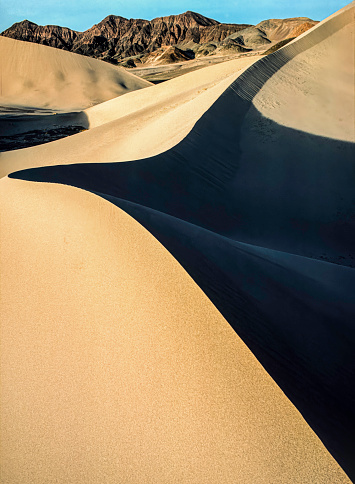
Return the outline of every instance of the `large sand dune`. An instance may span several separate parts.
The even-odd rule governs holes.
[[[291,43],[237,74],[227,71],[233,64],[213,67],[214,81],[208,79],[202,71],[116,99],[86,111],[90,131],[43,146],[5,154],[1,158],[3,173],[22,168],[2,180],[2,261],[3,348],[3,451],[7,482],[152,482],[339,483],[350,482],[338,463],[352,479],[355,475],[354,298],[355,276],[353,242],[355,237],[353,48],[354,2]],[[157,93],[152,101],[147,92]]]
[[[82,109],[118,96],[130,91],[143,88],[152,85],[148,82],[140,79],[124,70],[101,61],[45,46],[16,40],[0,36],[0,71],[1,75],[0,96],[0,104],[64,109]]]
[[[2,310],[2,452],[2,483],[38,484],[43,482],[92,483],[247,483],[281,483],[350,482],[300,415],[213,305],[172,256],[140,225],[110,203],[91,194],[69,187],[35,184],[6,178],[1,181],[1,230],[2,280],[1,300]]]

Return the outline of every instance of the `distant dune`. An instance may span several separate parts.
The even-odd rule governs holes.
[[[1,103],[8,105],[27,106],[64,109],[82,109],[134,90],[150,86],[149,82],[140,79],[120,68],[86,57],[41,45],[0,37],[0,52],[2,73],[0,95]]]
[[[76,114],[85,120],[88,130],[68,138],[35,147],[0,154],[0,207],[2,355],[1,426],[3,480],[12,484],[54,482],[83,483],[230,483],[261,484],[350,483],[355,477],[355,359],[355,288],[354,91],[354,2],[273,53],[262,57],[247,57],[219,64],[93,106]],[[296,27],[273,20],[262,26],[276,42]],[[260,40],[262,32],[249,31],[243,34]],[[57,92],[52,101],[62,101]]]

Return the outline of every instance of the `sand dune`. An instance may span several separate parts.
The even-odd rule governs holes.
[[[47,165],[132,160],[158,154],[174,146],[186,136],[200,117],[241,73],[260,57],[253,57],[228,62],[196,71],[179,78],[151,87],[147,90],[135,91],[90,108],[84,112],[72,115],[73,122],[85,125],[91,129],[89,131],[51,143],[12,152],[0,153],[0,176],[4,176],[13,171],[31,167]]]
[[[282,125],[320,136],[355,142],[355,94],[354,89],[355,81],[354,72],[355,42],[353,14],[351,9],[340,15],[335,15],[320,25],[307,32],[283,48],[279,56],[262,60],[257,69],[264,76],[273,76],[254,95],[253,104],[263,116]],[[254,71],[256,86],[265,80]],[[254,94],[248,85],[248,92],[243,93],[248,98]],[[274,93],[277,85],[278,92]]]
[[[2,297],[3,387],[2,395],[5,477],[8,482],[150,482],[341,483],[355,477],[354,305],[355,269],[353,242],[355,235],[353,96],[354,65],[348,51],[353,39],[354,2],[276,52],[262,59],[243,71],[232,73],[238,64],[221,65],[110,101],[85,111],[90,131],[48,144],[0,156],[3,173],[22,168],[1,180]]]
[[[0,103],[4,105],[19,105],[63,109],[83,109],[131,91],[143,88],[152,84],[134,76],[123,69],[93,59],[46,46],[0,37],[0,70],[1,74]]]
[[[158,483],[267,483],[350,482],[297,411],[212,304],[171,255],[145,229],[123,212],[99,197],[70,187],[36,184],[4,178],[1,182],[1,208],[2,286],[1,294],[2,320],[2,481],[14,484],[53,482],[84,483],[93,482]]]
[[[348,472],[353,473],[355,391],[352,384],[354,372],[353,353],[355,334],[351,324],[355,316],[351,290],[355,283],[354,261],[352,253],[355,230],[353,221],[354,191],[352,172],[354,145],[348,141],[354,121],[350,110],[344,119],[336,118],[330,123],[330,111],[337,108],[323,87],[331,59],[335,63],[330,81],[338,86],[337,100],[342,101],[351,91],[352,69],[337,69],[348,56],[342,47],[351,41],[354,7],[350,5],[279,51],[256,63],[238,77],[203,116],[184,140],[161,155],[135,162],[60,166],[27,170],[10,176],[35,181],[48,181],[72,185],[97,193],[128,212],[155,235],[182,264],[251,349]],[[298,105],[309,118],[302,126],[297,111]],[[289,107],[289,116],[285,119],[284,105]],[[307,94],[309,103],[302,98]]]

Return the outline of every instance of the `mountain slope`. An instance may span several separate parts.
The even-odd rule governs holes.
[[[38,43],[71,51],[77,53],[107,60],[121,59],[144,52],[149,53],[163,46],[185,44],[191,41],[198,44],[213,41],[220,42],[230,35],[247,27],[247,24],[222,24],[217,21],[203,16],[194,12],[188,11],[183,14],[157,18],[150,21],[141,19],[128,19],[118,16],[110,15],[84,32],[77,32],[69,29],[51,25],[41,26],[27,20],[15,24],[5,31],[1,35],[19,40]]]

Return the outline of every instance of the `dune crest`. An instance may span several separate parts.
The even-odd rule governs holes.
[[[251,74],[257,78],[258,70],[263,73],[274,71],[268,80],[253,98],[253,104],[263,116],[288,127],[324,137],[355,142],[355,77],[354,73],[355,41],[354,3],[344,9],[341,14],[333,15],[282,48],[278,56],[274,54],[263,60]],[[265,70],[261,69],[264,63]]]

